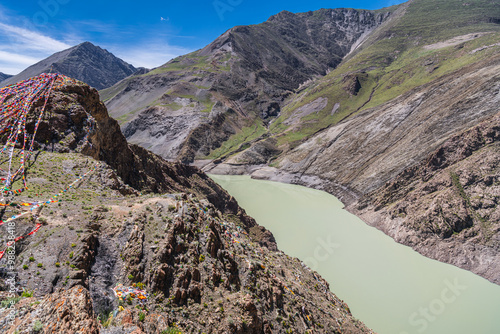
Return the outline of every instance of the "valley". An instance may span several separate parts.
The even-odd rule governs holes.
[[[1,199],[0,204],[0,331],[7,333],[102,333],[106,334],[253,333],[496,333],[500,327],[498,320],[500,273],[500,2],[489,0],[413,0],[380,9],[326,8],[302,12],[280,11],[256,24],[233,26],[209,42],[153,68],[137,67],[90,42],[77,42],[13,75],[0,72]],[[147,44],[136,45],[133,59],[170,58],[168,39],[202,40],[173,29],[175,20],[163,14]],[[1,31],[19,35],[19,42],[42,36],[47,48],[69,44],[10,24],[0,24]],[[112,47],[118,49],[117,25],[75,20],[75,26],[92,26],[92,36],[114,32]],[[0,52],[0,62],[13,58],[16,42],[11,35],[11,46]],[[148,24],[121,27],[124,36]],[[71,28],[63,38],[82,39]],[[60,14],[79,4],[67,3]],[[21,56],[21,63],[36,58]]]
[[[464,136],[475,126],[493,124],[498,112],[498,50],[500,31],[493,18],[500,10],[496,2],[474,1],[465,6],[462,2],[414,0],[403,4],[375,11],[327,10],[300,14],[280,13],[261,25],[234,28],[200,51],[178,58],[147,74],[130,78],[101,93],[112,114],[119,118],[125,134],[130,140],[150,149],[168,159],[191,162],[212,174],[251,174],[256,177],[300,184],[327,191],[341,199],[349,210],[361,216],[366,222],[425,255],[472,271],[496,283],[500,282],[500,269],[498,260],[499,238],[495,203],[490,209],[479,211],[464,203],[461,214],[454,212],[452,203],[461,199],[459,192],[451,191],[446,198],[436,194],[433,211],[425,219],[417,211],[394,213],[394,203],[386,199],[382,207],[374,197],[384,188],[391,199],[392,182],[420,164],[424,163],[456,136]],[[333,19],[339,32],[333,32],[328,23],[316,33],[336,35],[338,58],[320,63],[327,66],[320,70],[312,62],[296,61],[294,71],[286,70],[287,63],[264,63],[259,53],[253,56],[255,66],[250,66],[246,55],[255,51],[243,52],[245,38],[263,44],[258,31],[280,30],[278,45],[304,43],[308,47],[318,48],[327,41],[310,34],[306,37],[289,32],[287,22],[310,25]],[[294,73],[297,77],[284,77],[277,73],[263,76],[259,66],[276,69],[283,65],[283,73]],[[461,159],[466,159],[482,147],[476,145],[463,154],[460,145],[454,145]],[[231,70],[229,86],[220,85],[224,67]],[[250,80],[237,83],[242,69]],[[143,93],[151,90],[147,80],[155,83],[155,94]],[[428,199],[421,196],[421,210],[427,206]],[[492,146],[496,140],[494,135],[483,144]],[[452,256],[448,251],[449,247],[458,247]],[[496,203],[497,195],[489,195],[490,200]],[[480,227],[487,220],[488,231]],[[489,170],[491,177],[496,178],[496,172]],[[470,251],[462,251],[464,242]],[[461,176],[459,169],[452,172]]]

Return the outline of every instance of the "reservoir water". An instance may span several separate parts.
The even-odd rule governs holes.
[[[349,305],[353,315],[380,334],[500,334],[500,287],[465,270],[424,257],[408,247],[398,244],[383,233],[369,226],[355,216],[344,210],[342,203],[333,196],[324,192],[299,186],[252,179],[248,176],[230,176],[210,175],[213,179],[229,192],[247,212],[251,216],[273,233],[281,250],[304,261],[307,265],[320,273],[330,284],[330,289]]]

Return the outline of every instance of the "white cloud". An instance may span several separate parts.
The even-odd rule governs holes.
[[[128,48],[122,46],[110,51],[118,57],[131,64],[137,67],[145,67],[151,69],[162,65],[167,62],[172,58],[192,52],[193,50],[177,46],[173,46],[165,43],[160,44],[152,43],[148,43],[147,46],[135,46]]]
[[[66,49],[72,46],[66,43],[62,42],[38,32],[0,22],[0,71],[9,74],[17,74],[29,66],[51,55],[56,52]]]
[[[26,67],[31,65],[40,60],[37,58],[32,57],[19,54],[10,52],[2,51],[0,49],[0,62],[12,63],[16,63],[24,65]]]
[[[17,42],[17,44],[22,46],[23,48],[28,49],[52,53],[66,49],[72,46],[59,41],[52,38],[33,31],[18,27],[1,23],[0,24],[0,32],[8,37],[10,37]]]

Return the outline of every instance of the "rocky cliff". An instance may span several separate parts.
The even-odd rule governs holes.
[[[500,284],[500,219],[498,205],[500,196],[498,163],[500,158],[498,142],[500,138],[500,114],[497,113],[480,124],[449,139],[417,165],[406,169],[396,177],[375,192],[366,195],[350,209],[371,224],[382,230],[399,242],[412,247],[424,255],[467,269],[484,277],[495,283]]]
[[[15,243],[15,270],[1,269],[0,294],[2,320],[1,331],[6,333],[27,332],[68,333],[263,333],[282,332],[371,333],[368,329],[351,315],[348,306],[329,291],[328,283],[302,263],[278,251],[272,234],[255,223],[227,193],[196,168],[167,162],[144,149],[128,144],[119,129],[117,122],[110,118],[96,91],[83,84],[69,83],[59,87],[50,94],[46,112],[52,116],[40,122],[35,140],[40,151],[33,157],[28,170],[29,189],[14,198],[15,202],[28,202],[51,196],[61,190],[58,202],[50,203],[37,210],[35,217],[17,219],[14,234],[23,235],[32,230],[35,220],[39,225],[37,232]],[[91,145],[84,142],[89,113],[96,121],[89,138]],[[2,210],[2,217],[22,212],[22,206],[11,205]],[[31,129],[36,117],[28,117],[27,129]],[[12,322],[7,321],[10,310],[16,312]],[[32,110],[40,110],[43,101],[34,105]],[[81,181],[71,188],[67,185],[76,179]],[[1,243],[6,244],[8,234],[2,234]]]
[[[57,53],[29,67],[17,75],[3,79],[0,83],[0,87],[6,86],[38,75],[42,73],[58,73],[72,77],[84,82],[97,89],[103,89],[111,86],[123,79],[135,73],[138,69],[118,58],[109,52],[89,42],[85,42],[63,51]]]

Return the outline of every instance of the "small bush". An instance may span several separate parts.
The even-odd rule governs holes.
[[[36,333],[41,332],[43,329],[43,324],[38,320],[36,320],[34,325],[33,328],[33,332]]]
[[[168,327],[167,329],[162,331],[161,334],[182,334],[182,332],[176,327]]]
[[[37,267],[42,268],[43,266],[43,264],[42,263],[38,263],[37,266]]]
[[[29,261],[32,262],[36,261],[35,260],[35,259],[32,255],[30,258],[29,256]]]
[[[31,291],[23,291],[21,296],[27,298],[31,297],[33,296],[33,292]]]
[[[146,317],[145,313],[141,312],[139,312],[139,321],[143,322],[145,319],[145,315]]]

